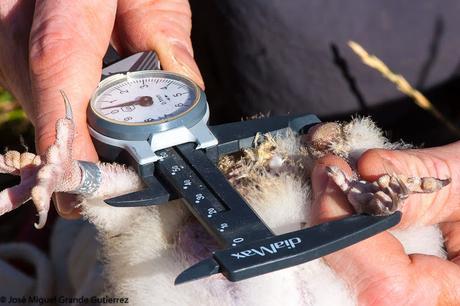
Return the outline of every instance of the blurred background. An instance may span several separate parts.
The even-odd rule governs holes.
[[[34,153],[34,138],[33,129],[26,116],[12,95],[10,95],[7,91],[0,87],[0,153],[9,150],[17,150],[21,152],[28,150]],[[32,205],[23,205],[21,208],[6,215],[0,217],[0,242],[19,241],[26,241],[30,238],[37,238],[31,233],[40,231],[31,230],[34,226],[25,232],[23,232],[22,222],[29,222],[33,220],[28,220],[29,216],[34,216],[35,213]],[[2,190],[7,187],[19,183],[18,177],[0,174],[0,187]],[[49,233],[44,232],[39,235],[47,236]],[[42,248],[46,248],[45,244],[39,244]],[[36,241],[43,241],[43,239],[39,239]]]
[[[436,146],[454,141],[459,137],[447,130],[443,124],[418,107],[377,72],[363,64],[347,45],[348,40],[353,40],[362,45],[368,52],[377,56],[395,72],[403,75],[413,86],[422,91],[441,112],[460,127],[460,18],[460,2],[453,0],[440,1],[432,0],[415,1],[308,0],[258,0],[244,1],[192,0],[193,24],[193,38],[195,55],[205,80],[206,90],[212,113],[211,119],[215,122],[232,121],[259,113],[283,114],[312,113],[319,115],[324,120],[347,120],[354,114],[370,115],[392,140],[402,139],[415,145]]]
[[[193,19],[192,36],[196,59],[203,75],[210,107],[212,124],[235,121],[258,114],[266,115],[315,113],[323,120],[347,120],[356,115],[370,115],[393,141],[402,139],[417,146],[437,146],[455,141],[460,137],[447,129],[445,124],[417,106],[375,71],[360,62],[347,46],[348,40],[354,40],[381,59],[394,71],[401,74],[418,89],[451,121],[460,128],[460,1],[446,0],[441,3],[437,0],[411,1],[388,0],[384,1],[294,0],[253,0],[249,1],[191,0]],[[26,204],[12,212],[0,217],[0,243],[25,241],[33,244],[45,252],[49,253],[49,238],[57,214],[52,208],[46,227],[38,231],[32,226],[36,219],[33,205]],[[33,129],[15,100],[8,92],[0,88],[0,151],[13,150],[34,152]],[[4,189],[19,182],[15,177],[0,175],[0,188]],[[16,263],[23,271],[33,274],[32,268],[23,263]]]

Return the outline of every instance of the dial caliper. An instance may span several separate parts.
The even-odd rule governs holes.
[[[107,204],[119,207],[130,207],[166,204],[171,199],[182,198],[191,212],[222,247],[209,258],[199,262],[183,272],[175,279],[177,284],[222,272],[230,281],[237,281],[299,264],[321,257],[372,236],[397,224],[401,217],[399,212],[386,216],[355,215],[341,220],[324,223],[316,226],[276,236],[243,198],[229,183],[216,165],[221,156],[234,153],[253,146],[256,134],[273,134],[285,133],[288,129],[297,134],[305,133],[311,126],[320,122],[315,115],[283,116],[238,122],[208,127],[209,109],[205,94],[192,80],[177,74],[160,70],[158,60],[153,52],[139,53],[103,68],[103,78],[91,99],[88,109],[88,125],[99,155],[105,160],[127,162],[136,169],[148,188],[144,190],[106,200]]]

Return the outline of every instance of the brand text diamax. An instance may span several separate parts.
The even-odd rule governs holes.
[[[298,237],[294,237],[287,240],[283,240],[276,242],[270,244],[266,246],[262,246],[256,249],[257,248],[248,249],[237,253],[233,253],[230,255],[239,259],[244,258],[256,255],[261,256],[265,256],[268,254],[273,254],[278,253],[278,250],[284,248],[290,249],[294,249],[297,244],[301,243],[302,240]]]

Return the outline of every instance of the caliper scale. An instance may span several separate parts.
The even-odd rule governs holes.
[[[292,266],[312,260],[351,245],[396,225],[402,216],[399,212],[384,217],[357,215],[278,236],[265,224],[236,190],[232,187],[216,165],[221,156],[238,152],[242,149],[252,147],[257,134],[285,134],[288,129],[297,134],[305,133],[309,127],[320,122],[314,115],[276,117],[245,121],[214,126],[207,126],[209,110],[205,95],[197,85],[183,76],[159,70],[159,65],[154,52],[142,52],[110,65],[103,69],[103,79],[92,97],[88,113],[89,128],[99,155],[106,160],[127,162],[136,169],[147,187],[141,191],[106,200],[107,204],[119,207],[129,207],[165,204],[171,200],[183,197],[188,208],[220,245],[222,249],[214,251],[211,258],[199,262],[179,275],[174,283],[178,284],[221,272],[231,281],[237,281]]]

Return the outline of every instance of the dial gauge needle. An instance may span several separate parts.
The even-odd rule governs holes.
[[[126,102],[121,104],[113,105],[114,106],[101,107],[101,109],[105,109],[116,108],[120,107],[136,105],[136,104],[142,106],[148,106],[153,105],[153,98],[150,96],[143,96],[133,101]]]

